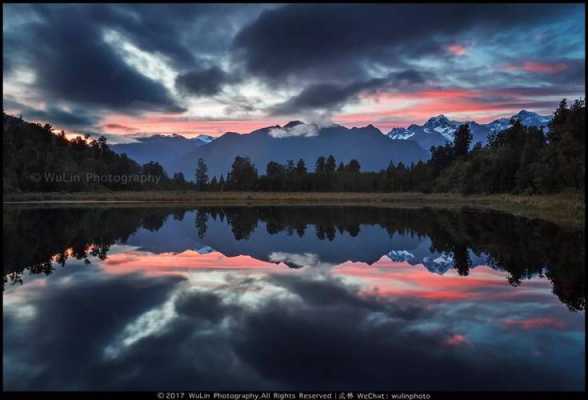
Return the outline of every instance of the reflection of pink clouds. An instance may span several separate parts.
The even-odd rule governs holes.
[[[458,334],[454,334],[449,337],[445,342],[447,345],[452,346],[457,346],[467,344],[468,342],[465,336]]]
[[[507,320],[503,321],[504,325],[508,327],[521,328],[519,329],[527,330],[547,328],[558,329],[562,329],[566,326],[563,321],[554,318],[546,317],[540,318],[533,318],[517,320]]]
[[[276,270],[276,264],[261,261],[248,256],[227,257],[218,252],[214,252],[206,254],[200,254],[191,250],[187,250],[181,253],[169,253],[155,254],[147,252],[133,251],[111,255],[102,264],[105,271],[114,274],[125,274],[135,272],[142,272],[153,275],[172,274],[180,274],[187,271],[212,269],[219,270],[227,269],[246,270]]]
[[[513,64],[506,65],[505,68],[506,70],[511,72],[522,71],[531,73],[550,74],[556,74],[562,72],[568,68],[568,65],[564,63],[546,63],[527,61],[519,65]]]
[[[423,266],[412,266],[404,262],[397,262],[389,261],[384,257],[379,261],[371,266],[361,263],[345,263],[336,268],[333,273],[346,277],[354,278],[362,283],[361,292],[367,296],[392,297],[409,297],[433,300],[448,301],[515,298],[529,293],[526,289],[532,290],[543,289],[549,294],[549,283],[543,283],[532,285],[528,285],[525,289],[519,288],[515,291],[510,287],[504,272],[497,271],[485,266],[479,266],[472,270],[469,276],[465,277],[460,276],[454,271],[449,271],[444,275],[438,275],[430,272]]]

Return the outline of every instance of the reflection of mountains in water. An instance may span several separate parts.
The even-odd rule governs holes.
[[[392,261],[399,262],[406,262],[411,265],[422,265],[430,272],[442,275],[454,267],[455,261],[452,254],[444,253],[438,253],[428,252],[424,255],[419,252],[404,250],[392,250],[387,255]],[[483,265],[492,267],[491,258],[484,254],[479,256],[469,250],[468,255],[472,264],[470,268]]]
[[[354,236],[346,231],[337,231],[332,238],[319,239],[319,228],[315,225],[307,225],[302,235],[288,229],[278,232],[268,233],[268,222],[260,221],[249,234],[247,240],[235,240],[231,224],[226,220],[208,218],[206,232],[202,238],[185,234],[194,230],[197,212],[189,211],[182,220],[168,219],[164,227],[154,232],[142,227],[128,239],[127,243],[153,253],[181,252],[187,250],[194,250],[200,254],[205,254],[215,251],[230,257],[244,255],[266,262],[283,263],[292,268],[315,267],[331,267],[347,262],[359,262],[371,265],[378,261],[384,256],[393,261],[425,266],[431,273],[444,274],[454,266],[455,260],[451,253],[431,250],[432,244],[430,237],[407,233],[395,233],[391,237],[384,227],[377,225],[359,225],[359,230]],[[468,254],[471,261],[471,267],[488,264],[489,258],[485,255],[479,256],[469,249]]]
[[[584,285],[584,230],[563,229],[552,223],[493,212],[416,209],[407,210],[369,207],[299,207],[141,208],[129,208],[5,209],[3,228],[4,281],[21,281],[24,269],[34,273],[51,273],[55,264],[65,265],[67,258],[87,260],[90,255],[103,259],[108,257],[110,246],[116,243],[125,243],[153,253],[179,253],[189,249],[203,253],[217,251],[227,256],[247,255],[260,260],[285,264],[292,268],[332,266],[350,261],[372,264],[385,256],[393,260],[423,265],[431,272],[442,274],[453,268],[461,275],[468,275],[470,269],[483,264],[508,272],[508,281],[514,285],[540,273],[553,282],[555,294],[572,309],[583,309],[585,304]]]

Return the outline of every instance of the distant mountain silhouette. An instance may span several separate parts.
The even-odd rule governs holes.
[[[248,156],[256,166],[259,173],[265,173],[267,162],[274,161],[281,163],[302,158],[309,170],[313,170],[317,157],[333,155],[338,163],[342,161],[346,163],[353,159],[359,160],[362,171],[377,171],[386,168],[391,161],[408,165],[428,158],[428,153],[412,141],[390,140],[372,125],[360,128],[348,128],[338,125],[320,128],[314,125],[293,121],[281,127],[276,126],[260,129],[244,135],[229,132],[205,146],[201,146],[177,159],[177,163],[173,164],[172,171],[182,171],[187,178],[192,178],[198,158],[203,158],[207,164],[209,176],[219,176],[228,172],[236,156]]]
[[[422,125],[413,124],[406,128],[394,128],[385,135],[372,125],[349,129],[340,125],[322,127],[297,121],[292,121],[282,126],[273,126],[260,129],[247,134],[228,132],[218,138],[206,135],[190,138],[179,135],[157,135],[137,139],[137,142],[111,145],[112,150],[120,154],[125,153],[131,158],[142,164],[152,161],[159,162],[169,175],[182,171],[187,179],[193,179],[197,158],[202,157],[208,165],[210,177],[227,173],[236,156],[249,156],[262,175],[269,161],[285,162],[302,158],[311,171],[318,157],[333,154],[337,161],[347,162],[355,158],[360,162],[363,171],[376,171],[386,168],[390,161],[408,164],[428,159],[430,147],[442,145],[452,141],[457,128],[464,123],[469,124],[473,137],[473,143],[487,144],[488,135],[511,127],[511,119],[517,119],[527,126],[542,126],[545,131],[551,118],[523,110],[509,118],[501,118],[487,124],[480,124],[475,121],[462,122],[449,119],[443,115],[432,117]]]
[[[159,162],[170,176],[175,172],[174,168],[178,158],[180,158],[197,148],[213,141],[214,137],[206,135],[200,135],[194,138],[187,138],[179,134],[167,135],[158,134],[148,137],[138,138],[136,142],[110,145],[111,149],[119,154],[126,153],[128,157],[142,164],[152,161]],[[193,171],[186,177],[192,177]]]

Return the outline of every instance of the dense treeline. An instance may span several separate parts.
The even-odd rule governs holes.
[[[361,164],[356,160],[351,160],[348,164],[338,163],[332,155],[318,158],[314,166],[307,166],[302,159],[289,161],[284,165],[272,161],[267,164],[264,174],[260,173],[247,157],[237,157],[227,175],[209,180],[204,161],[200,158],[196,172],[196,180],[200,190],[287,191],[344,191],[367,192],[401,192],[405,191],[479,193],[552,193],[564,190],[584,191],[585,165],[585,102],[577,99],[570,108],[564,98],[555,112],[547,134],[537,127],[525,127],[516,119],[510,128],[491,135],[486,146],[477,145],[472,147],[472,135],[467,125],[460,126],[452,143],[431,148],[431,160],[410,165],[390,163],[387,169],[379,172],[361,172]]]
[[[94,139],[78,136],[73,139],[68,139],[63,131],[55,134],[49,124],[43,125],[30,123],[3,113],[3,192],[28,191],[63,191],[134,190],[173,189],[194,187],[181,173],[169,178],[160,163],[152,162],[141,165],[123,154],[119,155],[110,149],[104,136]]]

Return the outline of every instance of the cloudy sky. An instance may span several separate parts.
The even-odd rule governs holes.
[[[206,5],[3,5],[3,107],[6,113],[22,114],[25,119],[50,123],[69,132],[101,133],[110,136],[154,132],[219,135],[227,131],[245,133],[268,125],[283,124],[292,119],[311,121],[331,120],[349,127],[373,124],[385,132],[394,127],[424,122],[428,117],[442,113],[454,119],[486,122],[526,109],[550,115],[561,98],[585,98],[585,8],[584,4],[454,5],[407,4],[333,5],[246,5],[228,4]]]

